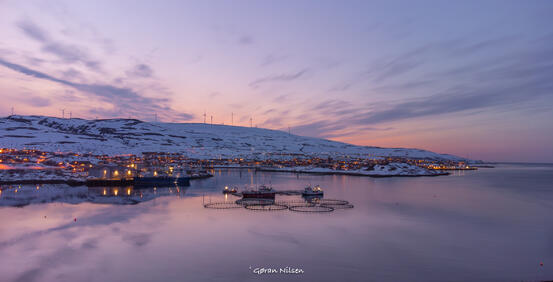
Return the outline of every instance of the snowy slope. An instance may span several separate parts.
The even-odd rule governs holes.
[[[0,147],[9,148],[32,148],[45,151],[75,152],[112,155],[119,154],[139,154],[143,152],[180,152],[192,158],[215,158],[240,157],[275,158],[274,153],[295,154],[303,154],[309,156],[355,156],[370,157],[389,156],[434,159],[461,160],[457,157],[416,149],[386,148],[359,146],[322,139],[292,135],[281,131],[257,128],[189,123],[153,123],[130,119],[87,120],[79,119],[64,119],[40,116],[11,116],[0,120]]]

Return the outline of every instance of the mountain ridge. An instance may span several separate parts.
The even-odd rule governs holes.
[[[465,158],[418,149],[396,148],[386,148],[371,146],[360,146],[337,141],[291,134],[279,130],[215,124],[147,122],[136,119],[98,119],[90,120],[78,118],[67,119],[36,115],[13,115],[0,119],[0,143],[2,147],[21,149],[25,148],[46,151],[57,151],[102,154],[111,155],[148,152],[164,152],[181,153],[193,158],[205,159],[216,158],[261,158],[278,155],[295,154],[308,156],[331,157],[349,156],[354,157],[400,157],[422,159],[451,160],[466,160]]]

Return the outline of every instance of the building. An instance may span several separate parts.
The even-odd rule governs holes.
[[[88,170],[88,177],[92,178],[103,179],[122,179],[135,177],[137,172],[132,168],[122,166],[106,164],[98,165],[93,167]]]

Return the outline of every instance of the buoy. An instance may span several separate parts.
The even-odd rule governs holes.
[[[78,221],[76,220],[78,219],[74,218],[74,222]]]

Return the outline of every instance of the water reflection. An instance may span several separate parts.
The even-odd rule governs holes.
[[[230,281],[547,281],[553,278],[553,188],[553,167],[534,167],[498,166],[494,169],[463,172],[465,175],[424,178],[372,178],[349,176],[326,176],[285,173],[265,173],[243,170],[219,170],[215,177],[192,181],[185,194],[180,187],[137,189],[130,187],[65,187],[57,200],[36,194],[53,187],[18,186],[2,187],[0,202],[4,206],[15,193],[29,193],[25,201],[35,203],[46,200],[46,204],[28,205],[22,208],[0,207],[0,281],[7,281]],[[260,212],[239,208],[225,210],[204,208],[204,202],[224,202],[228,207],[239,198],[221,193],[223,186],[259,185],[270,181],[276,190],[299,190],[309,183],[320,184],[325,190],[324,199],[342,199],[354,204],[355,208],[326,213],[309,213],[278,211],[279,206],[252,206]],[[298,267],[306,272],[301,275],[257,275],[251,270],[258,267]],[[141,198],[143,202],[137,205],[105,204],[101,200]],[[276,201],[301,201],[300,196],[277,195]],[[347,206],[309,198],[309,201],[337,208]],[[80,190],[84,199],[69,194]],[[157,199],[145,202],[146,193]],[[309,205],[299,205],[295,209],[304,211]]]
[[[64,185],[52,184],[47,184],[43,185],[9,185],[0,187],[0,206],[11,206],[22,207],[31,204],[58,202],[76,204],[85,202],[96,203],[122,205],[137,204],[143,202],[149,201],[159,197],[172,196],[183,197],[186,191],[187,187],[176,186],[170,187],[135,187],[131,186],[121,187],[85,187],[87,186],[72,187]]]

